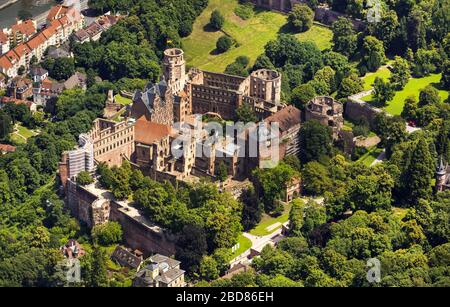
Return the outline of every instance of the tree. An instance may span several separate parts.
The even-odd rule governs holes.
[[[289,217],[289,234],[292,236],[300,236],[302,235],[301,230],[303,226],[304,213],[303,212],[304,205],[303,201],[297,198],[292,201],[292,206],[290,210]]]
[[[0,111],[0,139],[4,140],[5,139],[6,139],[13,130],[12,120],[10,116],[7,113]]]
[[[295,4],[292,9],[288,16],[288,21],[292,28],[299,32],[304,32],[310,29],[313,23],[314,16],[314,12],[307,5],[303,4]]]
[[[218,178],[220,182],[225,182],[228,177],[228,169],[226,164],[222,161],[221,161],[218,166],[217,173],[217,178]]]
[[[419,49],[416,53],[414,57],[414,64],[412,67],[412,72],[415,77],[422,77],[430,75],[432,73],[436,72],[441,64],[442,59],[438,52],[434,49],[427,50],[425,49]]]
[[[442,74],[441,81],[441,85],[445,88],[450,88],[450,60],[446,60],[444,64]]]
[[[192,224],[188,224],[183,227],[183,230],[177,241],[176,248],[176,259],[182,262],[182,267],[192,272],[196,271],[201,261],[203,256],[206,252],[207,248],[206,235],[205,230],[201,227],[197,225]]]
[[[327,156],[331,153],[332,145],[332,133],[330,127],[321,125],[319,121],[313,120],[307,122],[301,127],[300,136],[300,160],[305,163],[316,160],[316,161],[322,157]]]
[[[251,186],[243,191],[240,197],[240,201],[243,203],[242,218],[241,222],[243,227],[246,231],[253,228],[255,226],[261,221],[262,214],[264,211],[264,207],[263,205],[257,196],[254,188],[255,187]]]
[[[213,29],[217,30],[221,30],[225,22],[225,18],[223,16],[220,12],[220,11],[216,9],[216,10],[213,11],[210,18],[210,23],[209,23]]]
[[[245,123],[256,123],[258,120],[256,116],[255,112],[251,106],[247,103],[244,103],[236,109],[236,114],[239,121]]]
[[[357,41],[357,36],[354,31],[352,22],[348,19],[343,17],[339,17],[337,21],[333,23],[332,27],[333,37],[333,50],[337,52],[342,53],[348,57],[350,57],[355,53],[356,49]]]
[[[200,277],[208,281],[210,281],[218,278],[219,276],[218,264],[214,258],[210,256],[204,256],[201,261],[200,264],[199,273],[200,271]]]
[[[426,86],[422,91],[421,89],[419,96],[419,107],[422,107],[428,105],[437,105],[440,103],[440,99],[439,92],[436,88],[431,85]]]
[[[19,74],[17,75],[23,75],[24,74],[26,69],[25,68],[22,64],[19,68],[17,73]]]
[[[398,56],[396,56],[391,70],[392,73],[390,78],[390,82],[395,86],[396,90],[402,90],[407,83],[411,77],[410,69],[408,61]]]
[[[106,265],[107,257],[105,251],[100,247],[98,245],[94,245],[92,254],[82,258],[82,273],[83,279],[87,287],[104,287],[108,285],[107,274],[107,263]]]
[[[325,224],[327,220],[326,210],[324,206],[315,202],[316,201],[310,200],[305,206],[303,211],[304,213],[304,219],[302,229],[302,233],[307,236],[314,230],[319,226]]]
[[[304,192],[310,195],[322,195],[326,191],[330,189],[332,185],[332,180],[331,182],[330,176],[326,167],[319,163],[314,161],[311,161],[306,164],[302,172],[302,181],[304,188]]]
[[[85,186],[90,184],[94,182],[94,180],[89,172],[83,171],[77,175],[76,181],[78,185]]]
[[[70,58],[58,58],[56,59],[48,58],[42,63],[43,67],[49,71],[49,75],[53,78],[57,80],[65,80],[67,79],[74,74],[75,70],[74,59]]]
[[[233,44],[233,40],[229,37],[226,35],[224,35],[220,37],[217,42],[216,45],[217,50],[221,53],[225,52],[229,50]]]
[[[108,222],[104,224],[98,225],[93,227],[92,232],[93,239],[97,242],[103,245],[109,245],[114,243],[118,243],[122,241],[122,234],[123,234],[121,226],[117,222],[111,221],[113,222]]]
[[[368,71],[373,72],[377,71],[380,66],[386,61],[385,51],[383,42],[372,36],[366,36],[364,39],[362,51],[362,59],[360,65],[366,68]]]
[[[358,76],[356,73],[351,73],[348,77],[344,78],[341,84],[340,85],[337,96],[339,98],[345,98],[363,91],[364,87],[362,80]]]
[[[373,84],[374,88],[373,95],[374,97],[379,103],[384,104],[389,101],[393,99],[395,95],[395,92],[393,87],[390,82],[385,82],[382,78],[378,77],[377,76]]]
[[[415,204],[421,199],[427,199],[430,197],[432,190],[431,184],[434,177],[434,161],[431,155],[428,143],[422,136],[418,141],[411,153],[411,157],[403,176],[405,184],[405,193],[406,198],[411,204]]]
[[[316,92],[323,95],[327,95],[335,91],[336,89],[335,81],[336,73],[330,66],[325,66],[325,67],[317,71],[315,75],[314,76],[313,81],[320,82],[322,82],[325,86],[323,90],[323,92],[321,92],[316,89]]]
[[[255,71],[261,69],[275,69],[275,68],[273,64],[267,55],[263,54],[262,54],[256,59],[255,63],[252,68],[252,71]]]
[[[404,107],[402,111],[401,116],[407,120],[415,120],[417,117],[418,103],[415,97],[414,96],[410,96],[406,98]]]

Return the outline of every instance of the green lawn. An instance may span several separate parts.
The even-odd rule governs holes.
[[[240,246],[232,255],[232,259],[233,259],[247,250],[252,246],[251,240],[247,238],[243,235],[241,233],[238,238],[238,242],[240,245]]]
[[[358,162],[362,162],[363,163],[367,166],[371,166],[371,165],[381,153],[383,149],[374,146],[369,148],[368,152],[367,152],[362,156],[358,159]]]
[[[38,133],[23,126],[19,124],[16,124],[14,128],[14,132],[11,133],[11,137],[12,141],[18,144],[22,144],[26,143],[27,139],[38,134]]]
[[[275,39],[286,23],[287,19],[286,15],[275,12],[256,9],[255,16],[247,20],[243,20],[234,13],[234,10],[238,4],[238,0],[210,0],[208,6],[204,11],[197,19],[194,24],[192,34],[182,41],[187,61],[189,65],[203,69],[218,72],[223,72],[228,64],[232,63],[239,56],[244,55],[250,57],[250,65],[252,65],[258,56],[264,52],[264,46],[271,40]],[[218,9],[224,16],[226,20],[222,30],[237,41],[237,46],[222,54],[215,54],[215,48],[217,39],[225,33],[218,31],[213,31],[207,27],[211,13],[214,9]],[[312,29],[307,32],[295,35],[301,40],[313,39],[322,48],[326,48],[330,46],[331,32],[328,28],[315,24]]]
[[[322,50],[324,50],[332,47],[332,37],[333,35],[331,30],[327,27],[318,23],[314,23],[313,27],[308,31],[294,35],[301,41],[314,41],[318,47]]]
[[[289,220],[289,214],[291,206],[291,204],[289,204],[285,206],[285,208],[284,213],[280,216],[275,218],[265,214],[263,217],[261,221],[256,227],[249,231],[250,234],[257,236],[264,236],[272,233],[276,230],[281,227],[281,225]],[[279,227],[272,228],[270,231],[266,228],[276,223],[280,223]]]
[[[404,105],[405,99],[410,96],[415,96],[418,100],[420,90],[424,88],[430,84],[438,87],[441,78],[441,74],[433,74],[423,78],[414,78],[410,79],[403,90],[396,93],[392,101],[388,102],[384,109],[389,113],[393,115],[400,115],[403,109]],[[440,90],[439,93],[442,100],[447,99],[449,95],[449,91]],[[373,99],[372,94],[363,98],[364,102],[365,101],[371,102]]]
[[[122,105],[128,105],[132,103],[132,100],[128,98],[124,97],[119,94],[118,94],[114,96],[116,102]]]
[[[391,74],[391,72],[387,67],[383,66],[374,73],[370,73],[366,74],[367,75],[363,77],[364,85],[364,90],[369,90],[374,86],[372,86],[377,76],[378,77],[379,77],[386,81],[387,80],[388,80]]]

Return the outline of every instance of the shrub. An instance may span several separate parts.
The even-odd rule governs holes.
[[[92,177],[89,172],[83,171],[79,173],[76,179],[77,184],[78,184],[82,186],[88,185],[94,182],[93,178]]]
[[[92,230],[92,235],[94,240],[103,245],[108,245],[116,243],[119,243],[122,239],[122,229],[120,225],[116,222],[107,222],[107,223],[100,225],[94,226]]]
[[[232,39],[229,37],[225,35],[219,38],[216,44],[216,47],[218,51],[222,53],[228,51],[231,47],[233,43]]]
[[[217,30],[221,30],[224,24],[225,20],[225,19],[222,14],[218,10],[214,10],[211,15],[210,22],[211,23],[209,23],[211,27]]]
[[[234,11],[237,16],[244,20],[247,20],[253,17],[254,15],[254,5],[251,3],[245,3],[237,6]]]

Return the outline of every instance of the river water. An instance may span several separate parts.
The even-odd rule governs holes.
[[[31,13],[34,17],[38,16],[43,13],[50,9],[50,7],[57,2],[53,0],[19,0],[12,4],[1,9],[0,10],[0,29],[6,28],[15,23],[19,11],[25,10]],[[9,2],[15,1],[13,0],[0,0],[0,7]]]

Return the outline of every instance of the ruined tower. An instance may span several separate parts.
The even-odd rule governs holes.
[[[184,87],[186,80],[186,65],[183,50],[175,48],[165,50],[164,54],[163,65],[163,74],[167,83],[170,85],[174,94],[178,94]]]

